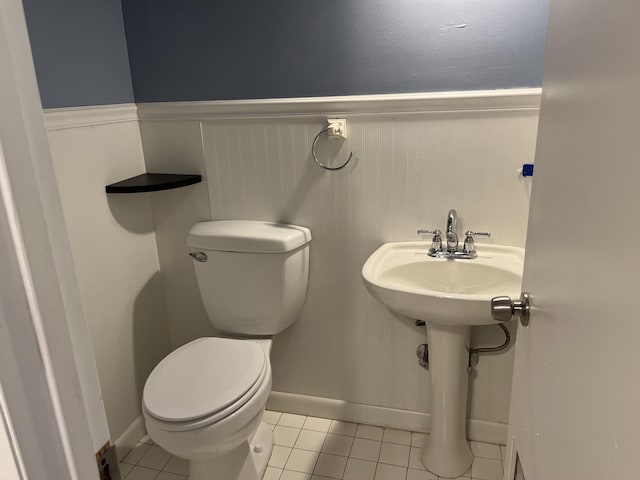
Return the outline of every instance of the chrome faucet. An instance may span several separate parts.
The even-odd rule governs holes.
[[[458,251],[457,219],[457,213],[455,209],[451,209],[448,213],[447,220],[446,234],[447,244],[447,252],[452,253]]]
[[[459,244],[459,240],[457,232],[457,213],[455,209],[451,209],[448,213],[447,220],[447,224],[445,233],[446,239],[446,252],[442,247],[442,233],[439,229],[429,230],[417,230],[418,235],[427,234],[433,234],[432,243],[427,255],[434,257],[452,259],[472,259],[477,258],[477,253],[475,249],[474,236],[484,236],[489,237],[492,235],[488,232],[475,232],[470,230],[465,233],[464,247],[460,251]]]

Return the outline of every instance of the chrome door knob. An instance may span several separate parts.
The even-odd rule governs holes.
[[[492,298],[491,303],[491,314],[493,319],[499,322],[506,322],[511,321],[514,317],[518,317],[522,326],[527,326],[529,322],[530,307],[529,300],[529,294],[523,291],[519,300],[513,300],[507,296],[500,296]]]

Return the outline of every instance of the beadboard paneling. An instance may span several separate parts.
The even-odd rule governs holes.
[[[204,182],[192,186],[150,194],[160,266],[161,277],[164,289],[164,300],[172,346],[176,348],[198,337],[216,335],[203,306],[191,259],[188,255],[187,235],[192,225],[198,222],[211,219],[206,171],[204,165],[200,123],[196,121],[143,122],[139,123],[147,171],[169,173],[202,173]]]
[[[106,185],[143,172],[145,168],[138,124],[135,120],[126,121],[130,112],[116,107],[115,111],[124,114],[120,120],[115,114],[111,123],[95,124],[94,119],[101,119],[103,108],[47,111],[44,117],[56,120],[53,130],[49,131],[49,142],[83,308],[92,342],[111,440],[118,438],[140,414],[143,387],[149,372],[171,350],[159,271],[159,263],[149,194],[107,195],[104,189]],[[54,128],[66,124],[64,129]]]
[[[494,243],[524,246],[531,179],[520,178],[516,169],[533,159],[538,112],[515,111],[436,113],[360,116],[348,119],[348,139],[337,154],[339,162],[353,149],[355,156],[352,165],[339,172],[326,172],[316,166],[309,153],[314,136],[323,126],[323,118],[293,117],[213,120],[202,122],[202,140],[211,207],[211,219],[265,219],[309,226],[313,233],[309,290],[301,320],[275,338],[273,353],[274,390],[415,411],[428,411],[428,373],[416,365],[415,346],[426,341],[425,331],[412,326],[409,320],[395,318],[366,292],[359,273],[366,257],[384,242],[415,239],[417,227],[443,227],[448,208],[456,208],[460,216],[459,229],[491,230]],[[475,419],[507,423],[512,360],[510,353],[483,358],[472,380],[470,414]],[[474,341],[484,343],[500,342],[499,334],[491,326],[474,329]],[[321,141],[321,155],[331,149],[329,142]]]

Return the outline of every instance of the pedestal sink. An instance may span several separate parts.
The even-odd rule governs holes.
[[[427,254],[429,246],[424,242],[397,242],[384,244],[369,257],[362,269],[363,280],[369,292],[391,310],[415,319],[423,320],[427,323],[429,340],[429,368],[431,375],[431,432],[423,448],[422,462],[429,471],[443,478],[456,478],[464,474],[470,467],[473,457],[466,439],[466,410],[468,386],[469,338],[470,326],[494,324],[490,311],[491,298],[500,295],[520,296],[524,250],[517,247],[477,244],[478,257],[474,259],[452,259],[434,258]]]

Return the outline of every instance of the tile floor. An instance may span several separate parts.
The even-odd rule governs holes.
[[[263,419],[274,431],[274,447],[263,480],[438,480],[438,477],[426,471],[420,461],[420,454],[425,434],[285,413],[266,411]],[[146,435],[123,460],[120,466],[123,480],[187,480],[189,463],[164,451]],[[471,469],[460,480],[501,480],[505,450],[503,446],[477,442],[469,442],[475,457]]]
[[[140,440],[134,449],[125,456],[120,464],[120,472],[123,480],[186,480],[188,476],[188,462],[180,458],[173,456],[154,443],[147,434]]]

